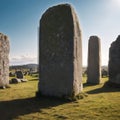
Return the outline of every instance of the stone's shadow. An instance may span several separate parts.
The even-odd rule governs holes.
[[[0,101],[0,120],[11,120],[17,118],[19,116],[28,114],[38,112],[42,111],[40,110],[42,109],[52,109],[50,108],[56,106],[67,103],[69,101],[60,100],[62,99],[48,98],[43,98],[45,97],[38,98],[34,97],[32,98],[19,99],[8,101]]]
[[[90,86],[94,86],[98,84],[86,83],[84,83],[83,86],[83,88]]]
[[[105,84],[104,83],[103,87],[92,90],[87,92],[89,94],[95,94],[109,92],[116,92],[120,91],[120,88],[116,88],[109,86]]]

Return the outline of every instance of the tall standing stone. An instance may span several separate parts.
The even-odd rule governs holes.
[[[75,12],[73,8],[68,4],[60,4],[62,5],[55,6],[48,9],[43,15],[40,21],[39,38],[39,55],[40,73],[39,90],[36,95],[52,96],[59,97],[64,97],[68,96],[69,97],[74,96],[78,94],[82,91],[82,49],[81,32],[79,27],[79,23]]]
[[[109,72],[109,82],[113,84],[115,84],[120,87],[120,35],[119,35],[116,40],[117,41],[114,41],[111,45],[110,49],[109,50],[109,66],[108,64]]]
[[[87,72],[88,76],[87,83],[98,84],[102,81],[100,81],[101,75],[101,48],[100,39],[96,36],[91,36],[89,40],[88,53],[88,67]]]
[[[9,83],[9,49],[10,51],[9,41],[7,36],[1,33],[0,34],[0,87],[4,87],[2,88],[8,87]]]

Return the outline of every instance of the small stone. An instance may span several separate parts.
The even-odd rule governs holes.
[[[21,79],[23,79],[23,75],[24,76],[22,72],[23,71],[16,71],[15,74],[16,74],[16,78]]]

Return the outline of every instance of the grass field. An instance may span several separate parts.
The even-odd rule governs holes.
[[[28,75],[28,82],[16,84],[11,84],[11,88],[5,89],[0,89],[0,120],[120,120],[120,89],[110,88],[108,87],[104,87],[103,84],[109,78],[102,78],[103,83],[99,85],[90,86],[90,85],[85,84],[86,79],[84,76],[83,80],[84,86],[84,91],[89,95],[83,99],[77,101],[71,102],[62,101],[57,99],[53,99],[41,98],[39,99],[35,97],[35,92],[37,91],[37,87],[38,81],[36,77],[29,77]]]

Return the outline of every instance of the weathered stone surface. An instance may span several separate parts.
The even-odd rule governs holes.
[[[109,71],[109,82],[117,84],[120,84],[120,34],[117,38],[117,40],[112,43],[110,48],[109,51],[109,67],[108,65]]]
[[[88,67],[87,72],[88,76],[87,83],[98,84],[102,81],[100,81],[101,75],[101,48],[100,39],[96,36],[91,36],[89,39],[88,54]]]
[[[42,95],[59,97],[74,96],[78,94],[82,91],[82,51],[81,36],[81,32],[79,28],[79,25],[78,20],[73,8],[69,5],[67,4],[63,4],[61,5],[55,6],[48,9],[43,15],[40,21],[39,40],[39,53],[40,75],[39,87],[38,95],[39,93]]]
[[[7,36],[1,33],[0,34],[0,87],[7,87],[9,84],[9,54],[10,48],[9,41]]]

